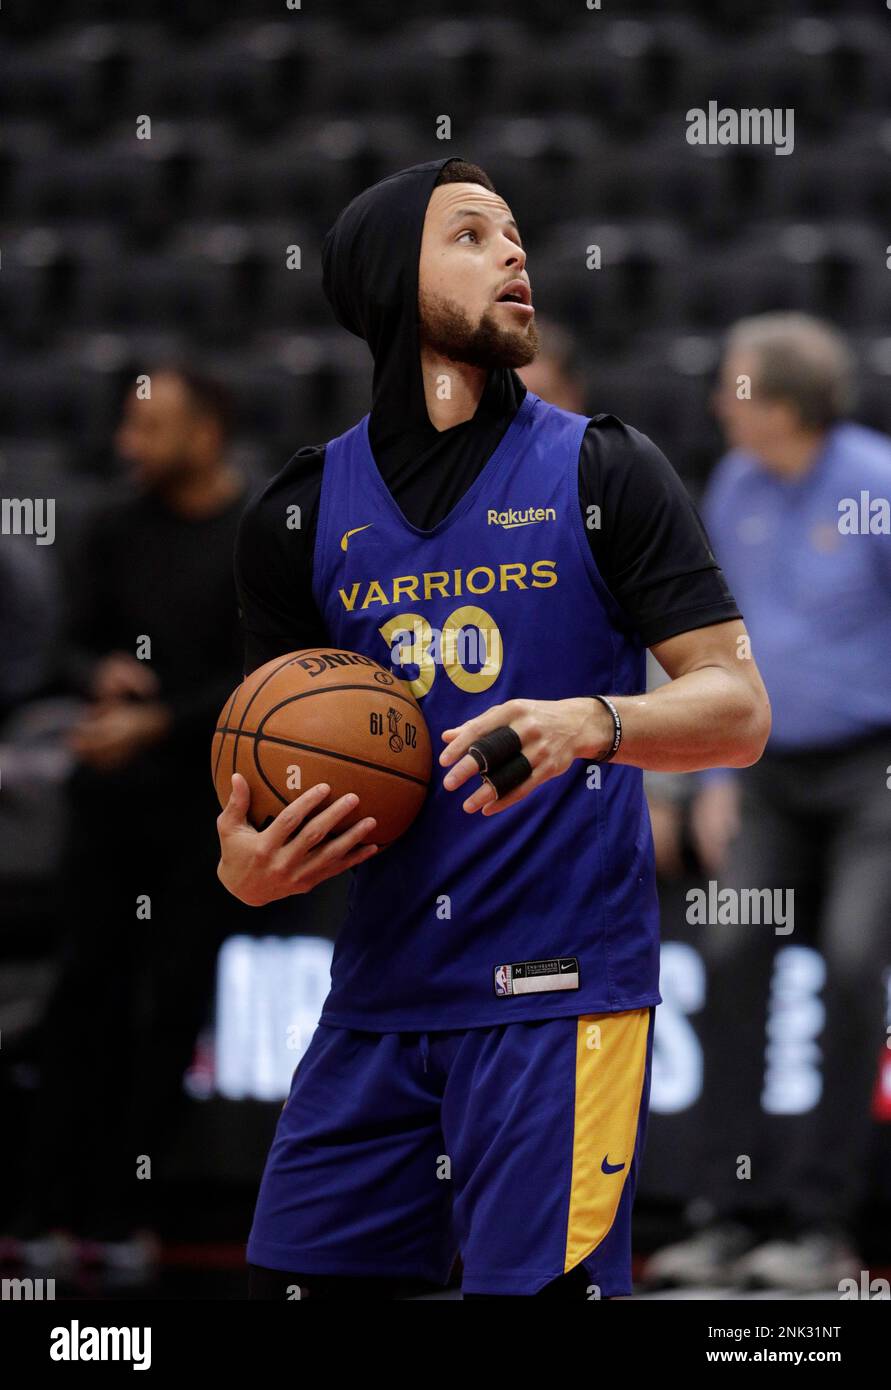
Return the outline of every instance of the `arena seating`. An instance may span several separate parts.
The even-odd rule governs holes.
[[[718,448],[705,408],[722,332],[738,315],[793,306],[826,315],[856,335],[862,363],[862,418],[890,430],[887,245],[891,239],[891,119],[887,85],[891,47],[886,18],[864,0],[839,15],[818,0],[787,4],[781,20],[766,2],[745,7],[706,2],[673,17],[654,0],[621,12],[489,6],[484,16],[468,1],[401,6],[367,0],[350,6],[349,26],[333,4],[278,11],[201,0],[147,0],[130,19],[106,0],[59,1],[52,17],[5,10],[0,76],[8,117],[0,142],[0,355],[0,461],[12,477],[39,459],[64,474],[112,477],[111,437],[123,385],[159,355],[195,353],[235,385],[241,408],[238,447],[270,471],[302,444],[328,438],[363,410],[370,368],[362,345],[335,329],[318,280],[320,240],[338,210],[359,188],[398,167],[455,150],[489,169],[521,221],[538,307],[577,331],[592,409],[612,410],[652,433],[693,487],[698,487]],[[686,110],[714,99],[731,106],[790,105],[795,111],[795,157],[757,148],[693,147],[685,139]],[[602,270],[585,269],[587,246],[601,246]],[[436,139],[436,119],[451,117],[451,141]],[[151,117],[151,140],[135,138],[140,116]],[[301,270],[287,268],[288,247],[300,247]]]

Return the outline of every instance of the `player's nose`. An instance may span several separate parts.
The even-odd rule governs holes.
[[[526,251],[509,238],[504,237],[505,244],[502,256],[502,263],[505,267],[515,269],[519,272],[525,268],[526,262]]]

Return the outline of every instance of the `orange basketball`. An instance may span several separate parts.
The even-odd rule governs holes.
[[[253,671],[232,694],[220,714],[212,745],[212,771],[219,802],[224,807],[231,793],[231,775],[237,771],[245,777],[251,789],[250,820],[259,830],[304,791],[321,782],[330,783],[331,791],[319,810],[349,791],[359,795],[359,805],[337,823],[337,834],[371,815],[377,819],[368,842],[384,847],[404,833],[421,809],[432,772],[432,753],[429,732],[419,706],[406,684],[364,654],[333,648],[309,648],[280,657]]]

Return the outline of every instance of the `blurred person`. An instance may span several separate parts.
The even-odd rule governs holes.
[[[537,315],[539,346],[537,354],[531,362],[517,366],[517,374],[527,389],[559,408],[577,413],[584,413],[586,393],[578,342],[574,334],[564,325]]]
[[[707,872],[732,887],[795,889],[795,930],[782,944],[812,943],[826,962],[819,1040],[823,1089],[806,1117],[807,1159],[781,1158],[780,1119],[765,1122],[760,1100],[766,1081],[765,1030],[775,943],[768,927],[710,925],[705,943],[711,957],[710,1044],[706,1050],[707,1225],[694,1236],[660,1252],[648,1268],[654,1282],[778,1285],[804,1291],[832,1286],[861,1267],[852,1231],[867,1169],[871,1096],[884,1037],[884,976],[891,964],[891,804],[887,781],[891,757],[891,538],[881,523],[881,505],[865,515],[860,497],[891,498],[891,440],[845,419],[851,406],[853,362],[845,341],[833,328],[800,313],[781,313],[742,320],[729,334],[714,404],[730,448],[710,479],[703,511],[716,552],[741,605],[771,700],[774,720],[766,754],[755,767],[704,773],[693,816],[700,859]],[[736,1180],[737,1155],[755,1153],[752,1182]],[[785,1222],[765,1224],[764,1211],[779,1201]]]
[[[216,802],[208,767],[210,742],[217,713],[241,675],[232,553],[244,496],[243,481],[226,459],[232,416],[228,394],[215,381],[187,369],[167,365],[150,374],[150,397],[128,396],[115,442],[136,483],[136,494],[101,511],[78,546],[70,584],[70,671],[89,703],[68,737],[76,765],[69,783],[69,826],[62,878],[66,908],[59,975],[45,1018],[40,1081],[28,1168],[31,1183],[17,1233],[37,1263],[52,1244],[43,1239],[51,1230],[81,1238],[86,1257],[137,1270],[157,1252],[147,1194],[156,1190],[164,1149],[181,1095],[181,1082],[210,996],[215,956],[234,906],[215,878],[215,837],[206,830]],[[137,1180],[137,1155],[151,1158],[153,1182]]]
[[[308,788],[261,832],[248,824],[249,787],[237,773],[219,823],[221,881],[251,905],[298,895],[348,869],[355,874],[320,1022],[296,1070],[264,1171],[247,1248],[250,1297],[376,1298],[411,1280],[442,1286],[460,1249],[464,1296],[619,1297],[631,1293],[631,1209],[645,1137],[659,958],[653,850],[640,770],[748,764],[760,755],[770,721],[756,665],[735,660],[743,625],[691,503],[670,464],[648,438],[610,414],[591,418],[546,404],[516,376],[539,349],[524,245],[509,208],[484,170],[451,156],[402,170],[360,193],[341,213],[323,243],[323,286],[339,323],[367,341],[375,361],[371,411],[337,440],[300,450],[245,512],[236,555],[249,670],[297,647],[328,643],[403,666],[380,626],[395,576],[437,575],[437,592],[402,600],[436,630],[468,593],[485,592],[482,628],[500,655],[492,681],[432,659],[412,685],[441,754],[424,806],[406,834],[378,855],[369,816],[340,834],[337,823],[356,803],[345,795],[319,811],[328,786]],[[384,603],[349,604],[343,596],[357,579],[374,579]],[[647,646],[671,676],[657,691],[644,695]],[[486,590],[456,586],[481,571],[494,577]],[[443,886],[456,904],[446,923],[436,909]],[[304,526],[290,530],[284,517],[299,504]],[[535,583],[541,564],[553,567],[554,583]],[[445,1153],[454,1167],[446,1183],[436,1165]]]

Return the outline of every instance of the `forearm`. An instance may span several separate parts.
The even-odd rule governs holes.
[[[654,771],[689,772],[712,767],[744,767],[758,760],[763,750],[769,728],[769,706],[761,682],[745,678],[720,666],[706,666],[686,673],[643,695],[614,696],[604,690],[615,706],[622,723],[622,742],[612,761]],[[590,711],[583,730],[580,757],[601,758],[613,743],[614,723],[607,709],[597,700],[589,700]]]

